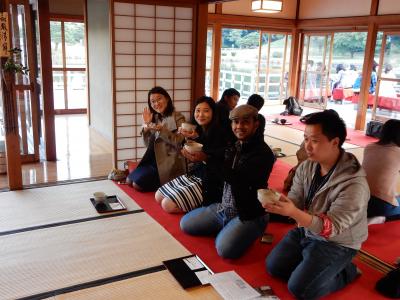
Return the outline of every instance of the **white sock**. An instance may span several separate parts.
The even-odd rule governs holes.
[[[386,217],[384,216],[378,216],[374,217],[368,218],[368,225],[377,224],[381,224],[385,223],[386,219]]]

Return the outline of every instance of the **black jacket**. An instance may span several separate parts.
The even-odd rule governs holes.
[[[261,205],[257,198],[257,190],[261,188],[267,188],[267,183],[275,161],[276,160],[272,151],[264,141],[263,135],[257,134],[251,138],[248,142],[243,143],[239,154],[234,162],[237,150],[236,146],[239,142],[235,145],[228,148],[225,152],[225,156],[223,170],[223,174],[224,180],[231,185],[236,208],[237,208],[240,220],[250,220],[265,214],[265,210]],[[204,200],[203,205],[209,205],[215,202],[220,202],[222,197],[217,200],[210,202]]]
[[[224,129],[218,126],[215,126],[206,133],[201,132],[199,137],[196,141],[203,144],[203,150],[207,155],[207,159],[206,163],[200,162],[194,164],[190,169],[191,169],[189,173],[194,175],[202,179],[202,187],[203,201],[212,202],[220,200],[222,197],[224,179],[222,169],[223,168],[224,156],[225,151],[229,144],[233,144],[229,137],[226,133]]]

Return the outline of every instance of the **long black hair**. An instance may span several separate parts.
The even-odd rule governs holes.
[[[216,116],[217,118],[216,111],[216,105],[214,99],[210,97],[206,96],[200,96],[195,102],[194,108],[191,117],[191,123],[197,125],[196,129],[197,133],[201,136],[203,134],[207,135],[210,131],[210,129],[214,127],[216,123]],[[202,103],[207,103],[210,108],[212,111],[212,117],[211,121],[206,127],[206,131],[203,131],[203,127],[199,125],[195,119],[195,113],[197,105],[201,104]]]
[[[164,96],[167,100],[167,106],[165,110],[162,115],[162,117],[170,116],[174,110],[174,106],[171,98],[167,91],[163,88],[159,86],[156,86],[149,90],[148,95],[148,106],[150,110],[153,114],[153,120],[156,114],[161,115],[161,114],[157,112],[152,108],[150,100],[150,96],[153,94],[160,94]]]
[[[384,123],[380,136],[380,138],[377,144],[382,145],[386,145],[392,143],[393,143],[400,147],[400,120],[392,119],[390,119]]]

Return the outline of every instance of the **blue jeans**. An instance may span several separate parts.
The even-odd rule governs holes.
[[[396,216],[400,218],[400,205],[399,206],[395,206],[389,203],[374,196],[371,196],[371,197],[368,203],[368,208],[367,213],[368,217],[382,216],[389,217],[396,217]],[[397,196],[396,198],[399,204],[400,204],[400,196]]]
[[[305,236],[305,232],[304,228],[295,228],[288,232],[287,234],[269,254],[266,260],[266,267],[268,272],[273,276],[279,277],[288,281],[288,290],[298,299],[317,299],[342,288],[354,280],[357,276],[356,266],[351,262],[357,251],[334,243]]]
[[[263,234],[268,222],[268,215],[264,215],[255,219],[242,221],[237,216],[230,220],[228,220],[223,212],[217,212],[217,205],[216,203],[209,206],[197,208],[183,216],[180,222],[181,229],[186,233],[191,235],[210,236],[208,235],[216,236],[215,244],[218,255],[224,258],[234,259],[243,255],[244,253],[253,243],[257,239]]]
[[[143,191],[147,192],[148,191],[153,191],[157,190],[160,186],[159,174],[158,173],[157,166],[152,164],[143,164],[141,165],[140,165],[128,175],[128,179],[132,182],[139,186],[142,190]]]

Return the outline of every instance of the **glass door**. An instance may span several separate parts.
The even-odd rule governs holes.
[[[372,119],[376,119],[384,121],[391,119],[400,119],[400,32],[384,32],[383,34],[379,61],[378,65],[371,75],[372,77],[377,76],[375,95],[375,99],[373,107]]]
[[[17,62],[29,68],[28,74],[17,74],[15,84],[16,100],[17,104],[19,129],[21,157],[22,162],[30,162],[39,161],[39,102],[37,94],[35,58],[34,57],[35,54],[33,46],[35,42],[33,33],[30,4],[28,0],[9,0],[9,10],[11,25],[12,48],[17,48],[21,49],[21,56],[15,58]]]
[[[303,45],[301,71],[301,77],[299,89],[299,99],[301,104],[308,107],[312,107],[321,109],[325,109],[327,105],[327,101],[330,96],[331,92],[329,71],[330,69],[333,40],[331,32],[324,34],[305,34],[303,37]]]

